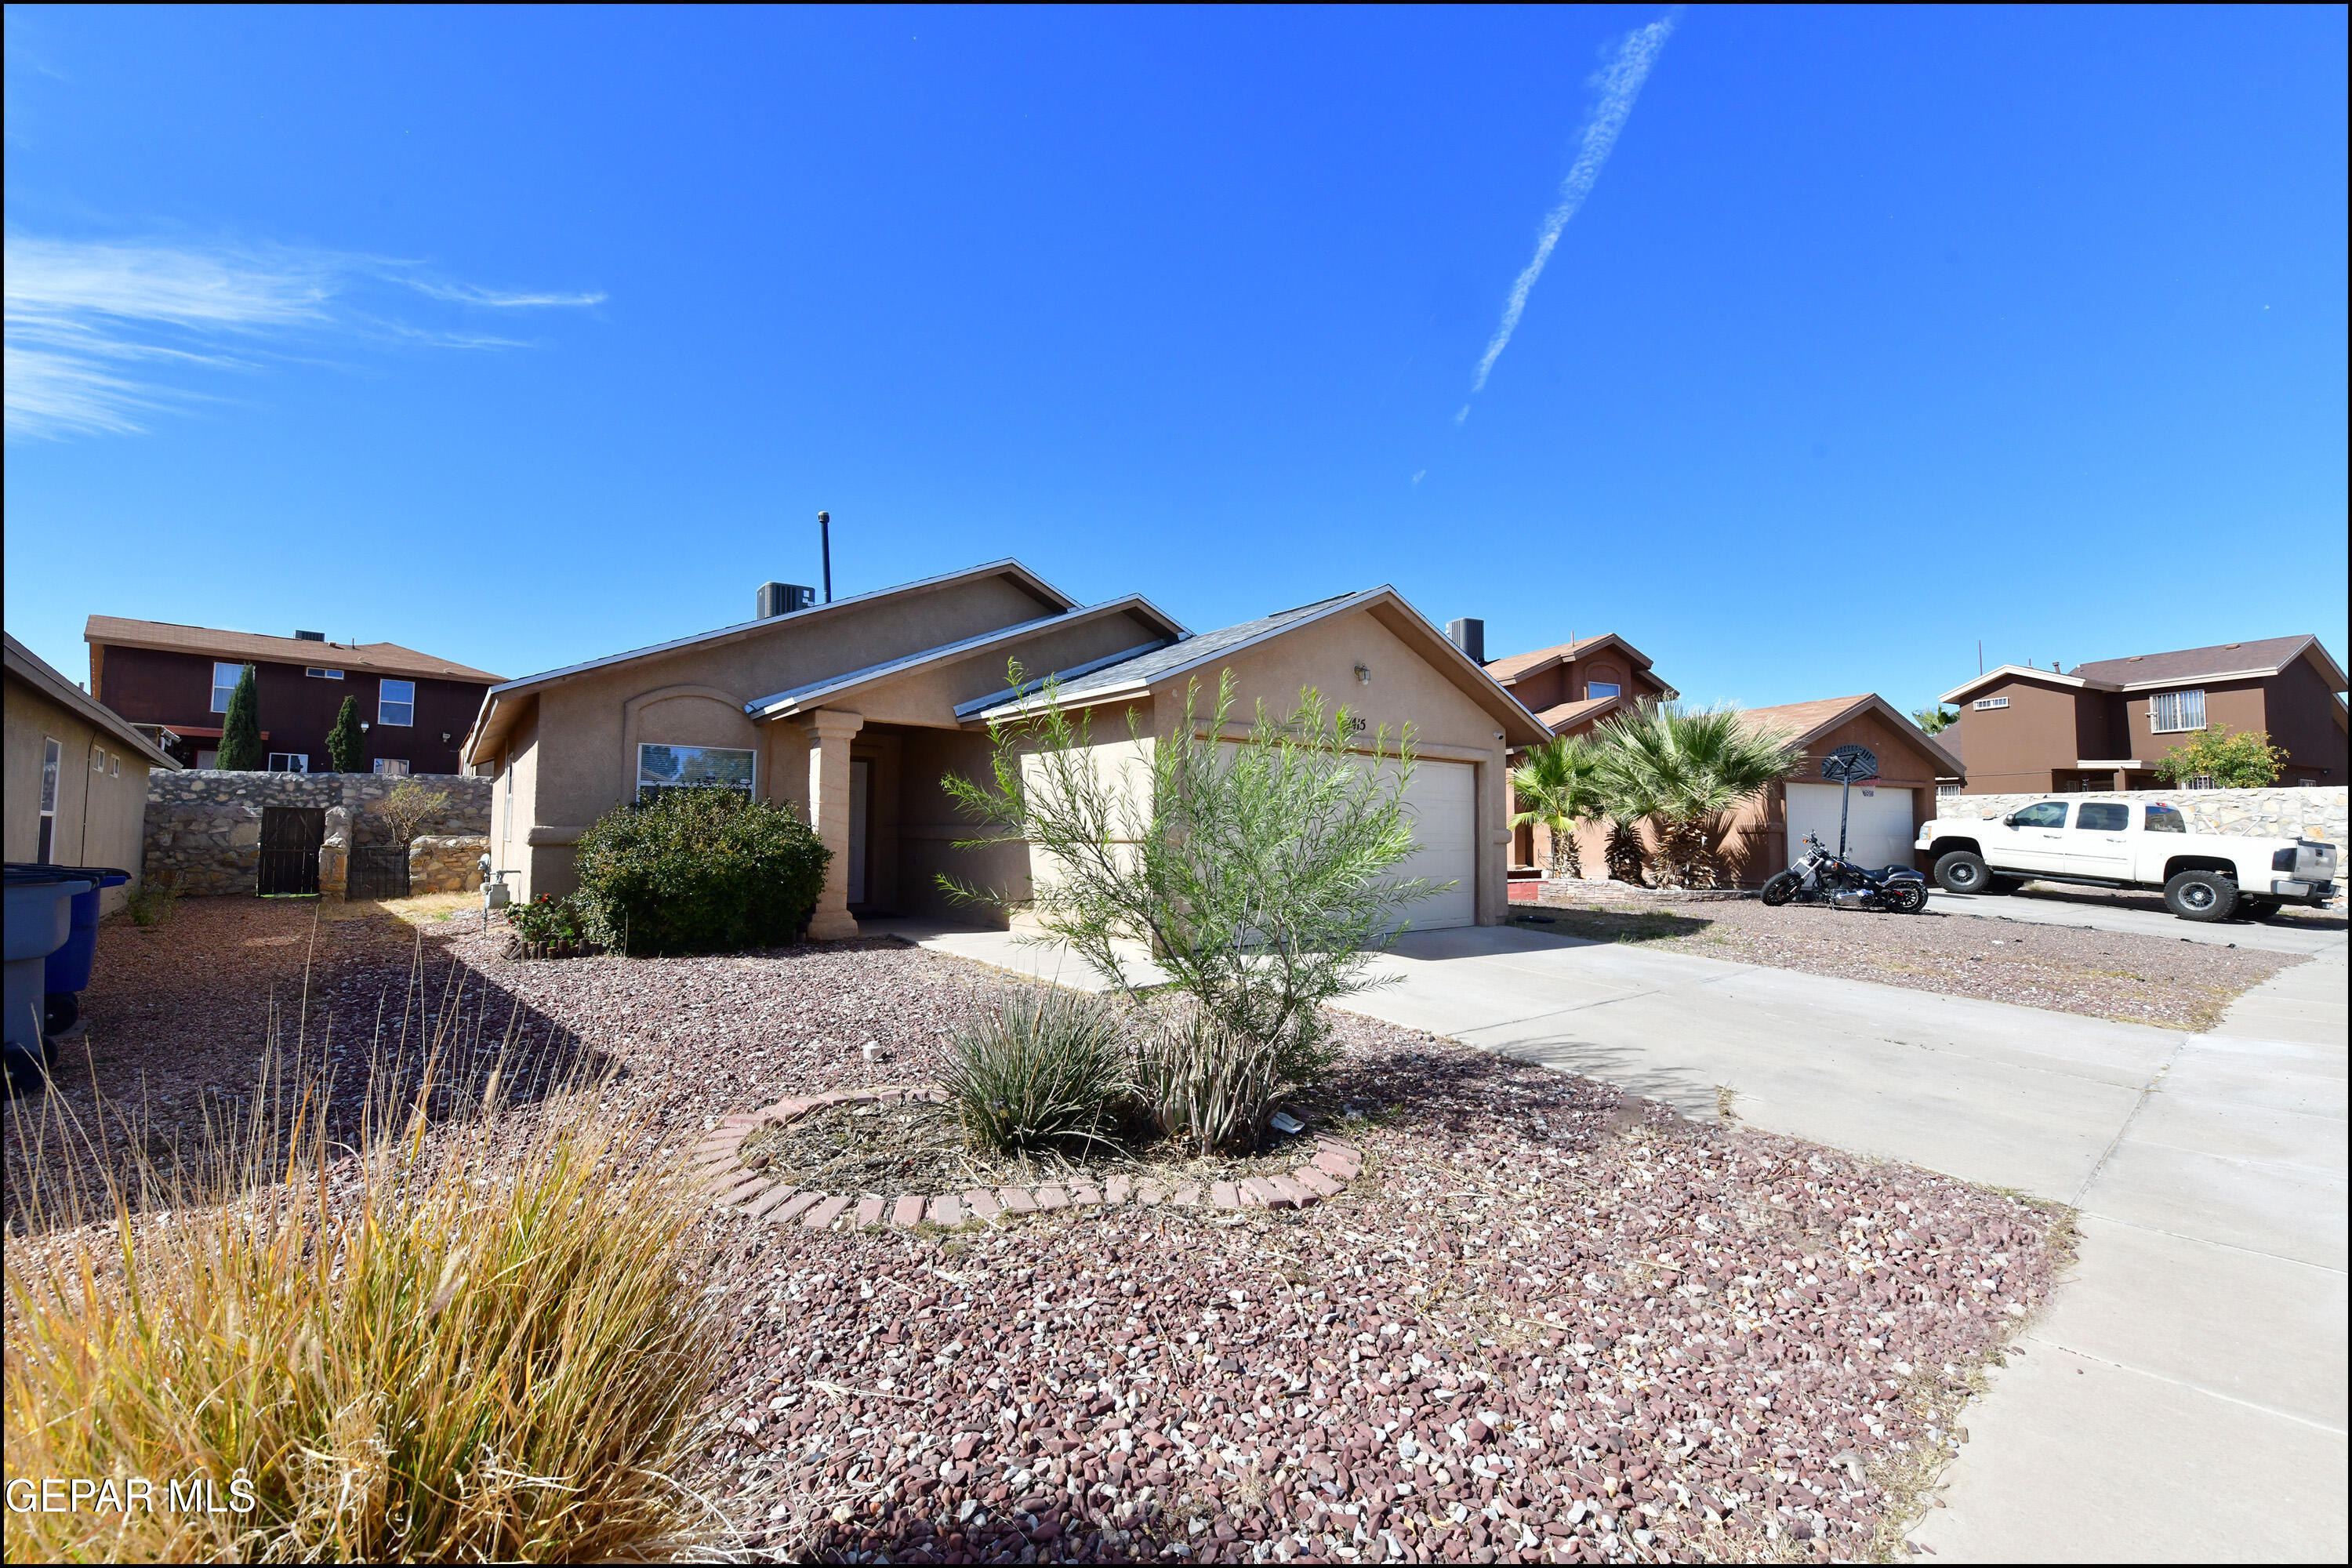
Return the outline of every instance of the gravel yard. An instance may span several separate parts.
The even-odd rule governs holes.
[[[736,1341],[707,1474],[692,1478],[755,1554],[867,1560],[1659,1560],[1782,1555],[1823,1560],[1895,1551],[1897,1519],[1957,1434],[1951,1421],[1979,1366],[2045,1297],[2063,1247],[2063,1218],[2008,1196],[1725,1123],[1694,1124],[1594,1084],[1343,1015],[1344,1055],[1328,1092],[1301,1110],[1363,1151],[1366,1170],[1341,1195],[1306,1212],[1101,1208],[932,1230],[815,1231],[714,1215],[712,1270]],[[463,917],[423,925],[423,986],[411,994],[417,928],[379,918],[320,927],[307,1026],[352,1043],[433,1007],[472,1021],[501,1059],[573,1060],[611,1074],[609,1098],[655,1118],[666,1142],[682,1149],[728,1113],[810,1090],[935,1075],[948,1023],[1010,982],[1002,973],[886,942],[706,959],[509,961]],[[192,900],[161,932],[106,927],[79,1071],[163,1107],[248,1086],[271,1004],[295,1014],[313,925],[303,905]]]
[[[1940,911],[1932,899],[1926,911],[1914,917],[1794,905],[1771,910],[1755,900],[1677,901],[1654,894],[1640,900],[1571,894],[1514,906],[1514,913],[1549,915],[1553,933],[1641,946],[2190,1031],[2210,1030],[2238,994],[2303,959],[2298,956],[2190,941],[2074,927],[1991,921]]]

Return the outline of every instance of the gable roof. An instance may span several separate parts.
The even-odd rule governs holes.
[[[1457,684],[1506,722],[1507,744],[1524,744],[1548,735],[1540,721],[1387,584],[1192,636],[1185,640],[1096,668],[1055,673],[1056,700],[1079,705],[1142,692],[1160,681],[1191,672],[1223,657],[1347,612],[1391,608],[1400,614],[1400,624],[1382,623],[1393,633],[1402,629],[1423,645],[1423,657],[1453,671]],[[1027,692],[998,694],[1005,700],[971,715],[976,720],[995,720],[1022,712],[1039,683],[1033,683]],[[1523,732],[1516,739],[1508,737],[1509,726]]]
[[[1622,693],[1616,696],[1587,699],[1558,705],[1539,711],[1536,716],[1556,734],[1564,732],[1574,726],[1601,716],[1613,708],[1637,706],[1635,700]]]
[[[752,637],[781,626],[803,625],[854,606],[870,605],[892,597],[925,593],[990,575],[1003,575],[1063,613],[1078,607],[1077,602],[1011,557],[1005,558],[977,566],[814,605],[804,609],[737,624],[520,678],[495,687],[488,697],[499,698],[544,687],[567,679],[635,660],[690,647]]]
[[[99,728],[122,744],[137,751],[151,766],[177,771],[181,765],[110,709],[97,701],[33,653],[12,635],[5,635],[5,665],[6,671]]]
[[[2067,673],[2005,664],[1943,694],[1942,702],[1958,702],[1996,681],[2023,678],[2063,688],[2110,692],[2126,692],[2177,686],[2186,681],[2261,678],[2274,675],[2301,658],[2307,658],[2335,692],[2347,689],[2345,673],[2314,635],[2303,635],[2089,662]]]
[[[2090,662],[2075,667],[2070,674],[2088,680],[2110,682],[2126,690],[2150,684],[2242,676],[2274,674],[2308,652],[2315,655],[2323,674],[2332,677],[2336,691],[2346,689],[2344,673],[2326,653],[2315,636],[2307,634]]]
[[[1825,733],[1864,712],[1874,712],[1895,726],[1900,733],[1949,772],[1939,776],[1960,777],[1965,775],[1959,759],[1918,728],[1915,722],[1875,692],[1769,707],[1742,710],[1742,718],[1753,728],[1791,731],[1799,744],[1808,746]]]
[[[405,679],[423,678],[497,684],[503,677],[393,643],[347,644],[93,615],[86,622],[86,643],[198,655],[224,661],[261,662],[342,668]]]
[[[1139,593],[1116,600],[1034,619],[813,682],[746,703],[745,713],[756,721],[776,720],[819,708],[857,689],[969,656],[1048,629],[1072,626],[1121,612],[1134,612],[1162,628],[1161,637],[1113,658],[1129,658],[1146,648],[1157,648],[1187,637],[1187,630]]]
[[[1516,654],[1487,661],[1486,668],[1497,682],[1507,687],[1525,677],[1578,658],[1612,642],[1621,647],[1639,668],[1649,670],[1654,661],[1613,632],[1571,641],[1550,647]]]

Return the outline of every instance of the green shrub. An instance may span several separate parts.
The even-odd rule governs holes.
[[[1129,1092],[1127,1051],[1119,1016],[1103,999],[1057,987],[1036,984],[1011,992],[994,1011],[957,1027],[942,1081],[962,1124],[975,1142],[1003,1151],[1105,1141],[1116,1121],[1118,1105]]]
[[[1290,1062],[1276,1043],[1232,1030],[1205,1008],[1185,997],[1171,1005],[1138,1048],[1136,1063],[1137,1093],[1151,1120],[1162,1133],[1192,1142],[1199,1153],[1254,1150],[1262,1142],[1278,1095],[1287,1083],[1311,1081],[1327,1063]]]
[[[588,916],[585,900],[576,895],[562,898],[543,894],[527,903],[509,905],[507,910],[508,924],[514,935],[530,942],[583,942],[587,940]]]
[[[2172,750],[2154,766],[2158,778],[2180,787],[2198,780],[2209,780],[2215,788],[2263,788],[2275,784],[2289,752],[2273,744],[2265,731],[2232,731],[2226,724],[2217,723]]]
[[[656,792],[639,805],[617,808],[595,823],[580,840],[576,861],[588,939],[610,950],[635,954],[740,950],[791,942],[803,934],[821,891],[830,855],[806,823],[787,808],[718,788],[679,788]]]
[[[215,763],[218,769],[227,771],[262,771],[268,763],[258,720],[256,667],[245,665],[231,697],[223,722],[223,735]]]
[[[332,771],[343,773],[362,772],[364,760],[364,742],[359,706],[354,696],[346,696],[341,706],[336,721],[325,738]]]

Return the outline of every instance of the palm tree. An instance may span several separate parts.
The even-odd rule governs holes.
[[[1644,701],[1633,714],[1607,722],[1597,730],[1602,785],[1614,803],[1612,815],[1628,820],[1652,816],[1659,823],[1662,885],[1687,887],[1713,884],[1717,875],[1706,831],[1722,815],[1759,794],[1788,772],[1799,752],[1794,737],[1788,732],[1754,726],[1735,708],[1692,710]]]
[[[1583,874],[1575,832],[1582,822],[1601,815],[1606,805],[1599,782],[1599,761],[1591,742],[1584,737],[1561,736],[1529,751],[1510,778],[1521,808],[1509,818],[1512,827],[1539,823],[1549,830],[1549,874],[1553,879]]]

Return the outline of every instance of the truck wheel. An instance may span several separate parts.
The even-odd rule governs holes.
[[[2238,902],[2239,890],[2234,881],[2220,873],[2207,870],[2189,870],[2179,873],[2168,880],[2164,889],[2165,906],[2179,918],[2202,923],[2227,920]]]
[[[2283,907],[2282,902],[2273,899],[2241,899],[2236,910],[2244,919],[2254,921],[2267,921],[2278,914]]]
[[[1948,891],[1958,894],[1973,894],[1987,891],[1992,879],[1984,860],[1977,854],[1968,851],[1954,851],[1940,858],[1936,863],[1935,873],[1937,882]]]
[[[1780,907],[1787,904],[1798,889],[1800,879],[1795,872],[1785,869],[1768,879],[1760,892],[1761,900],[1768,907]]]

